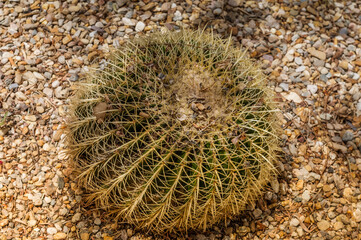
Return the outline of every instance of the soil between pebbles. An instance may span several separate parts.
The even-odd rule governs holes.
[[[62,142],[64,135],[64,120],[67,115],[68,98],[72,95],[72,84],[91,68],[101,67],[104,63],[104,57],[111,48],[119,46],[127,39],[162,28],[175,29],[179,26],[194,28],[208,26],[225,37],[232,35],[235,43],[248,48],[251,56],[259,60],[269,79],[269,87],[275,90],[277,99],[281,102],[279,115],[284,131],[282,135],[284,154],[279,165],[280,177],[271,183],[255,209],[250,209],[241,217],[215,227],[204,233],[188,233],[188,239],[360,239],[361,215],[361,90],[361,1],[343,1],[328,5],[313,0],[265,0],[255,1],[235,0],[137,1],[125,0],[107,1],[103,0],[77,1],[4,0],[0,2],[0,234],[0,240],[11,239],[133,239],[153,239],[152,236],[137,232],[125,224],[116,223],[99,212],[89,212],[82,203],[82,192],[73,180]]]

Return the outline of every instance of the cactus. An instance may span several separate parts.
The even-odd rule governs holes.
[[[138,228],[158,233],[194,230],[204,230],[211,225],[238,215],[259,198],[263,188],[276,173],[274,165],[278,148],[277,123],[270,93],[265,84],[265,78],[258,67],[248,56],[245,51],[232,46],[231,39],[225,40],[204,31],[182,30],[178,32],[156,33],[130,41],[110,55],[106,66],[81,82],[72,104],[67,136],[69,152],[78,171],[78,180],[87,192],[87,200],[98,209],[104,209],[116,219],[133,224]]]

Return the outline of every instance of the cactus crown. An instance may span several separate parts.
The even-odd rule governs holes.
[[[79,179],[89,194],[89,201],[109,211],[116,218],[156,232],[203,229],[221,220],[240,213],[247,205],[254,202],[264,186],[275,173],[274,165],[277,147],[276,130],[277,126],[269,92],[265,86],[265,78],[257,67],[248,57],[245,51],[232,47],[231,42],[200,31],[183,30],[179,32],[157,33],[129,42],[112,54],[105,68],[82,82],[73,104],[72,117],[68,125],[68,139],[69,151],[79,171]]]

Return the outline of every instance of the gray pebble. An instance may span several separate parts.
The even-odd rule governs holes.
[[[344,132],[342,136],[342,139],[344,142],[351,141],[353,140],[354,136],[353,132],[349,130],[348,130]]]
[[[213,10],[213,13],[216,15],[220,15],[222,13],[222,9],[218,8],[217,8]]]
[[[285,91],[289,91],[289,84],[285,83],[282,83],[278,86],[281,88]]]
[[[9,88],[9,90],[15,89],[19,87],[18,83],[14,83],[10,84],[8,88]]]

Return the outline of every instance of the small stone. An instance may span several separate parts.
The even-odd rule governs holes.
[[[256,208],[253,212],[254,217],[257,218],[261,216],[262,214],[262,210],[261,210],[257,208],[257,210]]]
[[[5,227],[9,222],[9,220],[7,219],[3,219],[1,220],[0,221],[0,227]]]
[[[305,190],[302,195],[302,200],[303,198],[304,202],[307,202],[311,199],[310,192],[309,190]]]
[[[10,23],[10,27],[8,28],[8,32],[13,35],[13,34],[17,33],[19,28],[16,24],[12,23]]]
[[[285,83],[280,83],[279,87],[281,88],[285,91],[289,91],[289,84]]]
[[[34,115],[28,115],[23,118],[27,121],[34,122],[36,121],[36,116]]]
[[[41,206],[42,205],[42,201],[41,196],[37,196],[39,195],[35,196],[32,200],[35,206]]]
[[[121,7],[125,5],[129,0],[116,0],[116,2],[119,8],[120,7]]]
[[[59,215],[63,216],[67,214],[68,212],[69,211],[65,208],[63,208],[59,210]]]
[[[29,30],[34,29],[38,27],[38,24],[24,24],[23,26],[24,30]]]
[[[302,65],[303,63],[303,62],[302,58],[298,57],[294,57],[296,58],[294,60],[297,65]]]
[[[23,101],[27,100],[27,96],[22,92],[19,91],[15,93],[16,98]]]
[[[60,64],[64,64],[65,62],[65,58],[62,54],[60,57],[59,55],[58,61]]]
[[[292,218],[290,222],[290,225],[296,227],[300,224],[299,220],[296,218]]]
[[[316,93],[318,89],[317,85],[307,85],[307,89],[311,94],[315,94]]]
[[[302,72],[306,69],[305,66],[301,66],[297,68],[296,71],[297,72]]]
[[[170,2],[167,2],[163,3],[160,10],[163,12],[167,12],[171,7],[172,3]]]
[[[75,6],[71,6],[68,8],[69,12],[78,12],[81,8],[81,6],[77,5]]]
[[[8,88],[9,88],[9,90],[17,89],[19,87],[18,83],[14,83],[10,84]]]
[[[77,213],[73,215],[75,216],[72,217],[72,222],[76,222],[80,221],[81,217],[81,213]]]
[[[348,62],[345,60],[344,60],[340,62],[339,65],[339,66],[345,70],[348,70]]]
[[[222,13],[222,9],[221,8],[217,8],[213,10],[213,14],[218,15],[220,15]]]
[[[322,231],[323,231],[327,230],[330,226],[330,223],[329,222],[325,220],[321,220],[321,221],[317,223],[317,227]]]
[[[60,84],[61,83],[57,80],[53,82],[52,82],[51,86],[53,87],[51,88],[57,88]]]
[[[228,3],[229,5],[233,7],[237,7],[241,4],[242,0],[229,0]]]
[[[97,218],[94,220],[94,224],[99,225],[101,224],[101,220],[98,218]]]
[[[289,94],[284,97],[289,101],[292,101],[296,103],[301,103],[303,101],[301,97],[296,93],[294,92],[290,92]]]
[[[23,7],[19,6],[16,6],[14,9],[15,11],[19,13],[23,12]]]
[[[353,193],[352,189],[348,187],[344,189],[343,192],[343,197],[348,199],[352,197]]]
[[[28,81],[30,85],[35,85],[37,83],[37,79],[32,72],[25,72],[23,75],[23,79]]]
[[[334,223],[334,229],[337,231],[343,228],[344,226],[344,224],[342,222],[338,221]]]
[[[143,22],[139,21],[136,25],[135,30],[138,32],[140,32],[144,30],[145,26],[145,24]]]
[[[354,139],[354,135],[352,131],[349,130],[345,131],[342,135],[342,139],[344,142],[351,141]]]
[[[332,115],[328,113],[321,113],[320,116],[321,119],[329,121],[327,120],[330,120],[332,117]]]
[[[48,229],[47,227],[47,232],[48,234],[53,235],[57,233],[57,229],[54,227],[49,227]]]
[[[36,111],[40,113],[44,113],[45,110],[44,107],[40,106],[36,106]]]
[[[299,180],[298,181],[296,185],[296,189],[298,190],[302,190],[303,188],[304,182],[305,181],[301,179]]]
[[[36,226],[37,222],[37,221],[33,219],[34,220],[29,220],[28,222],[28,226],[31,227],[32,227]]]
[[[347,147],[343,145],[333,142],[331,143],[332,149],[333,147],[336,151],[339,150],[344,153],[347,153]]]
[[[69,43],[72,39],[73,38],[69,35],[68,35],[64,37],[62,41],[63,44],[65,45]]]
[[[51,98],[53,95],[53,90],[49,88],[45,88],[44,87],[43,92],[48,98]]]
[[[279,183],[277,178],[273,178],[272,182],[271,180],[271,185],[274,192],[277,193],[279,192],[279,187],[280,189]]]
[[[340,19],[341,16],[342,18],[342,14],[341,14],[338,12],[334,15],[333,20],[334,21],[336,21]]]
[[[56,188],[51,181],[50,181],[46,183],[45,186],[45,190],[47,195],[49,196],[53,194],[54,192],[55,194]]]
[[[73,23],[74,22],[70,21],[66,23],[62,26],[68,33],[72,28],[72,25]]]
[[[130,19],[126,17],[124,17],[123,16],[122,21],[125,26],[135,26],[136,24],[136,20]]]
[[[308,51],[311,55],[318,58],[322,60],[326,60],[326,53],[321,51],[319,51],[312,47],[313,48],[309,48]]]
[[[361,102],[360,102],[356,104],[356,107],[357,111],[361,111]]]
[[[143,11],[147,11],[153,8],[158,5],[156,2],[152,2],[148,3],[148,4],[143,6],[142,9]]]
[[[167,16],[167,13],[158,13],[153,16],[151,18],[152,21],[160,21],[164,20]]]
[[[181,21],[183,18],[181,12],[177,10],[174,14],[173,21]]]
[[[357,208],[353,213],[354,217],[356,222],[361,222],[361,210]]]
[[[83,232],[81,233],[80,234],[80,239],[83,240],[89,240],[89,233]]]
[[[342,28],[339,30],[339,34],[343,37],[347,37],[348,33],[348,29],[346,28]]]
[[[325,63],[325,61],[319,59],[315,59],[313,63],[314,66],[317,67],[324,67]]]

